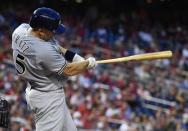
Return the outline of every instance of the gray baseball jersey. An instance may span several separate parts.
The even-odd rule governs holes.
[[[35,88],[36,90],[47,91],[55,90],[62,87],[63,83],[64,82],[66,78],[62,76],[58,75],[58,72],[62,72],[62,71],[66,64],[66,60],[65,59],[60,52],[59,45],[56,40],[52,40],[48,42],[47,42],[36,37],[27,32],[29,31],[30,26],[27,24],[21,24],[13,33],[12,37],[12,41],[13,57],[15,66],[17,71],[19,75],[23,77],[28,81],[32,88]]]
[[[34,113],[36,125],[36,131],[77,131],[76,127],[72,119],[69,111],[66,104],[65,98],[64,91],[62,87],[66,79],[62,74],[63,70],[66,65],[66,61],[60,52],[59,46],[56,40],[53,39],[47,42],[36,37],[30,34],[28,31],[31,27],[27,24],[21,24],[13,33],[12,37],[12,41],[13,57],[15,66],[17,71],[20,76],[25,78],[29,83],[26,89],[26,98],[28,105]]]

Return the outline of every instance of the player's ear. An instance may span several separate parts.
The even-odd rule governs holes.
[[[38,34],[40,38],[43,38],[44,37],[44,33],[42,29],[38,29]]]
[[[44,37],[45,35],[46,37],[47,31],[46,33],[46,29],[39,28],[38,33],[39,31],[40,36]]]
[[[37,31],[42,32],[42,29],[40,28],[37,29],[39,30]]]

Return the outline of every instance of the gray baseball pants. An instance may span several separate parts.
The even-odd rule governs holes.
[[[62,89],[54,91],[48,92],[44,92],[38,91],[34,89],[27,88],[26,91],[26,100],[30,109],[31,109],[34,114],[36,126],[36,131],[77,131],[76,127],[73,121],[69,110],[66,103],[65,99],[64,90]]]

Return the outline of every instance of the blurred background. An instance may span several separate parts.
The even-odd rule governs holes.
[[[18,78],[12,62],[11,35],[14,29],[20,24],[24,22],[28,22],[30,16],[35,9],[42,6],[50,7],[58,11],[62,14],[62,21],[67,27],[66,33],[57,37],[63,46],[72,50],[87,58],[89,55],[93,55],[98,60],[151,52],[170,50],[174,53],[172,59],[139,62],[131,62],[112,64],[101,64],[94,70],[87,71],[79,76],[71,77],[64,86],[68,104],[75,122],[80,131],[188,131],[188,34],[188,0],[89,0],[1,0],[0,9],[0,95],[4,97],[10,102],[11,106],[10,112],[11,116],[11,123],[9,131],[35,131],[35,126],[32,115],[26,104],[25,95],[26,82]]]

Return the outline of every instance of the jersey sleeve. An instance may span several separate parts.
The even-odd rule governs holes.
[[[37,60],[41,66],[45,69],[46,69],[51,72],[57,72],[55,73],[63,72],[63,70],[66,66],[67,63],[65,59],[62,55],[55,47],[51,46],[49,47],[46,48],[46,47],[42,49],[41,50],[39,53],[38,60]]]
[[[61,53],[60,44],[60,42],[54,38],[54,39],[51,40],[54,42],[54,46],[57,50],[57,51]]]

